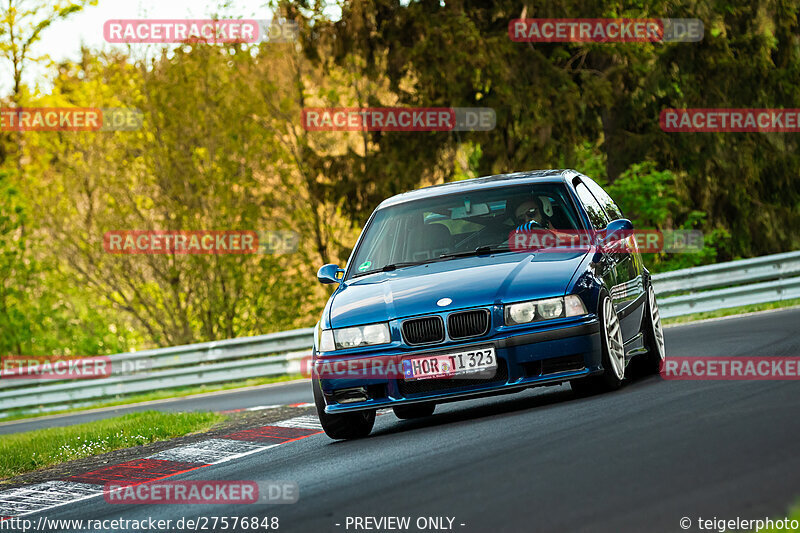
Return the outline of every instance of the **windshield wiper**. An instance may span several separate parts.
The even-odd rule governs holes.
[[[352,276],[354,278],[379,272],[386,272],[393,271],[399,268],[414,266],[432,262],[438,259],[428,260],[415,261],[409,262],[401,262],[389,264],[377,269],[373,269],[368,271],[362,272],[357,273]]]
[[[401,262],[390,264],[383,266],[380,270],[385,272],[390,271],[396,270],[398,268],[420,265],[423,264],[428,263],[435,260],[428,259],[426,260],[406,262]]]
[[[495,247],[489,246],[480,246],[471,251],[457,252],[455,253],[443,254],[438,257],[441,259],[475,256],[501,252],[507,252],[512,250],[507,246],[499,246]]]

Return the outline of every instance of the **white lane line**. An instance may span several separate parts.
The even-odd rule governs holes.
[[[153,459],[206,464],[217,464],[264,450],[272,446],[263,446],[241,441],[229,439],[208,439],[208,440],[177,447],[163,451],[148,457],[148,459]]]
[[[50,481],[0,492],[0,515],[12,517],[21,516],[95,497],[102,493],[102,487],[89,484],[64,481]]]
[[[322,431],[322,427],[318,418],[316,415],[304,415],[268,425],[280,427],[293,428],[313,429]]]

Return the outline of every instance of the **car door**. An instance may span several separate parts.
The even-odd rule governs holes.
[[[615,257],[617,278],[616,285],[617,310],[623,330],[623,336],[626,341],[634,336],[639,330],[643,309],[644,297],[643,270],[641,257],[635,237],[631,233],[623,236],[611,249],[619,251],[610,253]],[[580,176],[583,182],[601,206],[609,220],[615,220],[624,218],[620,209],[610,196],[595,182],[586,176]]]
[[[591,226],[590,230],[599,231],[604,230],[609,223],[609,219],[599,203],[579,177],[575,177],[572,182],[576,193],[589,219]],[[599,250],[596,253],[597,258],[593,261],[599,268],[599,273],[606,287],[609,287],[610,297],[615,308],[619,313],[619,306],[622,303],[614,289],[618,284],[618,264],[619,260],[614,254],[604,253]]]

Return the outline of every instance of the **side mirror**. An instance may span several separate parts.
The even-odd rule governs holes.
[[[614,233],[620,231],[630,231],[634,230],[632,222],[628,219],[617,219],[610,222],[606,228],[606,233],[609,234]]]
[[[340,283],[344,273],[344,270],[338,267],[338,265],[332,264],[326,264],[320,268],[317,274],[318,281],[323,284],[327,284]]]
[[[617,219],[610,222],[602,233],[603,234],[601,242],[603,244],[620,240],[629,237],[628,232],[633,231],[633,225],[631,220],[622,218],[624,219]]]

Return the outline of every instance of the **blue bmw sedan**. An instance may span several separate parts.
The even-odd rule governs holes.
[[[319,282],[339,285],[330,298],[317,325],[312,360],[312,380],[315,403],[324,430],[332,439],[353,439],[370,434],[378,408],[391,408],[402,419],[430,416],[438,403],[567,382],[580,394],[618,389],[623,383],[629,362],[635,357],[644,371],[657,373],[665,356],[663,331],[649,273],[643,264],[632,226],[609,195],[590,178],[572,170],[545,170],[485,177],[434,186],[394,196],[379,205],[366,224],[344,269],[328,264],[318,271]],[[570,246],[518,245],[519,235],[574,236],[580,234],[593,237]]]

